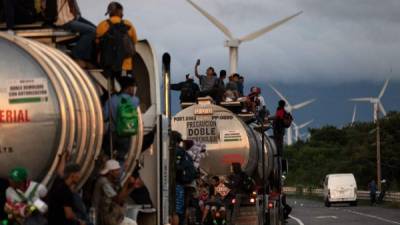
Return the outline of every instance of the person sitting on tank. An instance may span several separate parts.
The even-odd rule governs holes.
[[[114,79],[119,80],[123,73],[132,75],[133,66],[133,56],[135,52],[134,46],[138,41],[136,30],[134,26],[130,21],[123,19],[124,15],[124,10],[121,4],[113,1],[109,3],[106,14],[109,18],[99,23],[96,30],[96,42],[99,52],[99,57],[98,57],[100,66],[104,69],[104,73],[113,81]],[[117,40],[113,40],[115,36]],[[116,51],[113,49],[119,49]]]
[[[136,95],[136,83],[133,77],[124,76],[120,78],[121,92],[116,94],[112,95],[110,100],[105,103],[103,113],[105,122],[108,122],[107,131],[106,129],[105,136],[103,146],[104,153],[110,157],[113,155],[112,150],[116,151],[115,159],[123,165],[124,164],[126,155],[129,152],[131,136],[127,135],[122,136],[117,134],[117,123],[119,120],[118,115],[118,111],[119,107],[122,103],[122,99],[128,100],[128,104],[132,107],[136,108],[139,106],[140,102],[139,98]],[[113,145],[113,149],[110,149],[110,141]]]
[[[194,103],[196,102],[199,95],[200,90],[198,85],[194,82],[193,77],[189,75],[191,74],[186,74],[186,80],[183,82],[178,83],[174,84],[171,84],[171,90],[180,91],[180,101],[181,103],[185,102],[189,102]]]
[[[229,77],[229,81],[226,85],[225,97],[225,101],[228,102],[236,101],[240,96],[238,90],[238,82],[240,75],[236,73],[234,74],[233,74]]]
[[[16,167],[10,171],[9,175],[9,179],[10,185],[6,191],[6,200],[5,211],[8,215],[9,220],[11,220],[11,224],[14,222],[18,224],[23,224],[31,222],[38,222],[34,224],[46,224],[46,220],[43,215],[47,210],[47,206],[42,200],[47,194],[47,190],[44,185],[34,181],[28,180],[28,172],[26,168],[20,167]]]
[[[213,67],[209,67],[206,71],[206,75],[200,75],[198,71],[198,67],[199,67],[201,62],[199,58],[196,62],[195,67],[195,76],[199,79],[200,87],[200,97],[204,97],[209,96],[213,98],[213,100],[216,96],[216,90],[215,86],[217,82],[218,79],[215,73],[215,71]]]
[[[75,45],[72,49],[72,56],[77,63],[83,68],[88,69],[93,68],[94,58],[95,42],[95,38],[96,26],[86,19],[82,17],[79,7],[76,0],[46,0],[44,12],[46,21],[51,24],[62,29],[75,33],[79,33],[79,38]]]
[[[124,184],[121,184],[121,174],[123,174],[123,169],[120,165],[118,161],[111,159],[106,162],[104,168],[100,172],[101,177],[97,181],[95,185],[92,201],[92,207],[94,207],[96,216],[96,225],[107,225],[126,224],[137,225],[136,222],[124,216],[125,207],[124,206],[126,199],[128,199],[129,195],[137,186],[136,181],[138,180],[131,176],[130,176]]]
[[[6,29],[12,34],[16,25],[23,24],[31,24],[35,22],[38,18],[37,8],[35,6],[42,0],[0,0],[0,13],[3,17],[4,21],[6,24]]]
[[[266,104],[264,98],[261,94],[261,89],[258,87],[251,87],[249,95],[247,97],[246,101],[247,111],[252,112],[255,114],[256,114],[262,109],[266,109]]]
[[[54,224],[67,225],[71,224],[82,225],[92,225],[89,220],[86,208],[81,198],[76,189],[81,177],[81,168],[78,164],[72,163],[66,164],[69,160],[69,153],[65,150],[60,156],[60,161],[57,170],[57,175],[48,194],[47,200],[48,202],[48,224]]]

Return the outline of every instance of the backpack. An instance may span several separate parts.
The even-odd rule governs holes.
[[[177,169],[178,173],[177,178],[184,184],[189,184],[195,180],[198,176],[198,172],[194,165],[194,163],[192,159],[188,153],[185,150],[181,149],[177,149],[176,159],[177,163]]]
[[[122,19],[120,23],[114,24],[109,20],[107,20],[109,27],[108,31],[100,39],[100,64],[103,69],[107,69],[113,71],[121,71],[122,69],[123,61],[128,58],[132,58],[136,53],[135,46],[128,33],[130,26],[126,25]]]
[[[118,136],[132,136],[137,134],[138,126],[138,116],[137,107],[133,106],[132,102],[127,99],[123,97],[120,97],[120,101],[118,106],[117,108],[117,112],[116,131]]]
[[[196,91],[193,88],[192,84],[187,82],[185,82],[182,87],[181,89],[181,93],[180,100],[183,102],[195,102],[197,97],[196,95]]]
[[[283,124],[285,128],[289,128],[292,124],[293,120],[293,118],[291,114],[285,111],[283,122]]]

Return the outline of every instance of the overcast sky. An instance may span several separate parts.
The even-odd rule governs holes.
[[[389,76],[400,79],[400,27],[399,0],[258,0],[193,0],[226,25],[238,37],[252,32],[275,21],[302,10],[303,14],[268,34],[248,43],[243,43],[239,50],[239,72],[251,80],[265,80],[285,82],[298,82],[321,81],[335,82],[365,80],[381,80]],[[184,0],[125,0],[120,2],[125,6],[125,18],[130,20],[135,24],[139,37],[147,39],[153,44],[160,59],[163,52],[167,51],[171,53],[173,62],[172,67],[175,80],[186,73],[193,72],[193,65],[197,57],[202,59],[202,70],[211,64],[218,69],[228,69],[228,49],[223,46],[225,36],[204,17]],[[109,0],[79,0],[84,16],[96,23],[104,18],[104,13]],[[394,71],[390,75],[390,68]]]

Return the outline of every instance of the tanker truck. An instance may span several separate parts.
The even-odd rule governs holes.
[[[203,173],[208,176],[228,176],[231,172],[231,165],[234,163],[240,163],[244,172],[255,179],[258,186],[262,187],[264,182],[266,190],[265,203],[265,208],[262,207],[262,191],[260,191],[256,202],[256,206],[258,214],[258,224],[280,224],[283,222],[281,217],[282,213],[280,201],[280,196],[273,196],[272,193],[280,194],[281,186],[281,181],[280,176],[281,166],[278,162],[277,151],[274,141],[270,137],[266,135],[265,130],[255,123],[248,122],[255,117],[253,114],[240,114],[240,108],[241,106],[239,102],[234,103],[230,102],[222,103],[222,105],[216,105],[212,103],[212,98],[198,98],[198,103],[190,106],[184,103],[184,109],[179,112],[172,118],[171,125],[171,129],[181,133],[183,139],[192,140],[206,144],[207,156],[200,163],[200,168]]]
[[[78,186],[82,187],[92,174],[100,154],[104,132],[106,128],[103,119],[103,111],[100,98],[108,87],[107,80],[100,70],[82,70],[66,53],[68,42],[76,38],[75,34],[60,30],[39,28],[35,27],[29,28],[25,27],[21,30],[16,30],[14,36],[0,31],[0,170],[0,178],[7,179],[9,171],[16,166],[25,167],[29,172],[29,178],[50,186],[55,176],[60,154],[65,151],[71,152],[71,161],[78,163],[82,169],[82,176]],[[141,165],[140,176],[149,190],[152,202],[158,207],[160,195],[159,169],[160,123],[160,100],[158,71],[155,53],[148,41],[142,40],[135,45],[137,53],[134,59],[134,72],[138,88],[137,93],[141,103],[138,109],[139,115],[139,127],[137,135],[132,136],[130,149],[126,157],[126,174],[131,174],[137,164]],[[154,210],[144,216],[145,224],[160,224],[160,210]],[[145,136],[155,136],[147,141],[146,147],[142,145]]]

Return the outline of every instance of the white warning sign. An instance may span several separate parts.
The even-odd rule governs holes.
[[[48,102],[48,81],[43,78],[36,78],[34,79],[23,79],[9,80],[7,89],[9,101],[9,104],[36,103],[39,102]]]
[[[239,130],[223,130],[225,131],[221,132],[221,140],[223,140],[225,142],[231,142],[242,141],[242,136]]]

